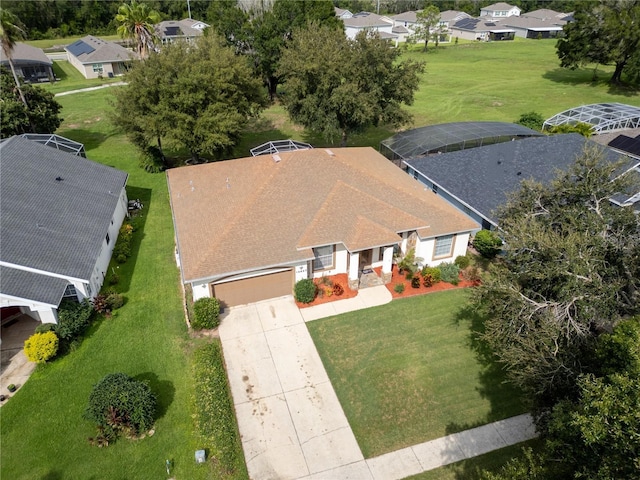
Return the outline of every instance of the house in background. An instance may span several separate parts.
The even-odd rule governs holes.
[[[538,10],[523,14],[519,16],[512,16],[502,21],[501,24],[515,30],[516,36],[524,38],[535,39],[539,39],[556,38],[562,35],[564,24],[566,26],[568,14],[561,13],[546,9]]]
[[[430,265],[453,261],[457,256],[465,254],[470,233],[479,225],[410,177],[370,147],[300,150],[170,169],[167,174],[176,237],[177,255],[183,283],[192,287],[194,300],[211,296],[218,298],[225,306],[234,306],[291,294],[294,283],[302,279],[347,273],[350,288],[359,288],[363,275],[371,275],[370,269],[381,266],[382,282],[390,282],[394,251],[405,252],[411,248]]]
[[[439,27],[441,31],[446,33],[450,38],[452,37],[451,26],[457,22],[464,19],[473,18],[465,12],[458,11],[452,10],[447,10],[440,13]]]
[[[135,54],[118,44],[106,41],[90,35],[88,35],[65,47],[69,63],[77,69],[87,79],[118,76],[124,74],[128,68],[128,64],[135,58]]]
[[[406,42],[408,38],[415,34],[415,27],[417,23],[417,11],[408,11],[397,15],[390,17],[393,22],[393,26],[392,33],[397,35],[397,42]]]
[[[171,20],[164,21],[154,26],[155,31],[162,44],[170,43],[177,40],[181,40],[192,41],[196,38],[203,35],[203,32],[209,25],[201,21],[190,19],[184,19],[179,21]]]
[[[0,303],[3,320],[12,311],[27,314],[44,323],[57,323],[57,307],[64,298],[80,301],[85,298],[92,298],[99,293],[120,228],[127,212],[126,173],[23,137],[15,136],[0,142],[0,190],[2,194],[2,213],[0,220]]]
[[[518,7],[503,2],[499,2],[485,7],[481,7],[480,17],[486,20],[487,19],[483,17],[489,17],[490,20],[498,21],[505,18],[513,16],[519,16],[521,13],[521,9]]]
[[[17,75],[22,78],[27,83],[49,82],[54,80],[53,63],[41,49],[22,43],[16,42],[11,52],[12,61]],[[10,70],[9,62],[1,48],[0,50],[0,64]]]
[[[394,27],[394,22],[390,18],[373,13],[367,12],[360,12],[358,13],[346,18],[342,18],[345,26],[345,33],[348,38],[354,39],[358,33],[364,30],[378,32],[381,38],[386,39],[394,40],[398,37],[392,31]]]
[[[487,21],[482,18],[465,18],[458,21],[450,28],[452,36],[468,40],[489,41],[514,40],[516,32],[515,29],[494,21]]]
[[[343,9],[336,7],[334,7],[335,13],[336,16],[341,19],[348,18],[350,18],[354,15],[349,10]]]

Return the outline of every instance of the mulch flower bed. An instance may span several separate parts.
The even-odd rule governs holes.
[[[465,288],[479,285],[478,282],[469,281],[464,279],[462,273],[459,276],[459,281],[458,285],[455,285],[441,281],[429,287],[424,286],[421,278],[420,287],[418,288],[413,288],[411,284],[411,280],[407,280],[404,273],[400,275],[396,265],[393,265],[392,272],[392,279],[390,283],[386,284],[387,289],[389,290],[393,298],[401,298],[458,288]],[[403,284],[405,288],[402,293],[398,293],[394,289],[397,284]],[[380,274],[377,268],[376,273]]]
[[[351,290],[348,286],[348,274],[339,274],[331,276],[325,277],[324,284],[322,278],[314,279],[314,282],[318,288],[318,293],[313,302],[307,304],[298,302],[296,300],[296,304],[299,308],[303,308],[355,297],[359,291],[355,290]],[[334,294],[331,285],[340,284],[343,288],[344,292],[340,295]],[[332,293],[328,294],[329,290]]]

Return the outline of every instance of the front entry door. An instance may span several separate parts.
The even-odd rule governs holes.
[[[368,249],[360,252],[360,262],[359,260],[360,266],[359,264],[360,268],[361,271],[366,268],[371,268],[372,258],[372,253],[373,253],[372,249]]]

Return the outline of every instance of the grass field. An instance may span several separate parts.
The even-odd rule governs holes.
[[[525,412],[516,390],[505,384],[502,370],[494,364],[481,361],[472,346],[471,332],[482,320],[464,307],[467,303],[468,290],[452,290],[394,301],[383,306],[311,322],[307,324],[330,378],[365,457],[371,457]]]
[[[33,40],[29,40],[24,42],[32,46],[43,49],[53,49],[63,51],[64,47],[78,40],[85,36],[83,35],[81,36],[76,36],[63,38],[53,39]],[[101,39],[109,41],[117,41],[121,38],[117,35],[96,35]]]
[[[53,64],[54,75],[60,80],[53,82],[39,84],[46,90],[54,94],[90,87],[93,87],[115,82],[122,81],[122,77],[95,79],[87,79],[75,68],[67,60],[56,60]]]
[[[107,104],[105,95],[99,91],[60,98],[66,122],[58,133],[85,143],[87,155],[91,159],[128,171],[130,175],[127,190],[130,198],[140,198],[145,206],[134,241],[132,258],[119,269],[120,282],[117,286],[128,300],[116,317],[100,322],[93,327],[78,349],[64,357],[36,370],[30,379],[2,409],[2,444],[0,477],[15,479],[75,478],[80,479],[146,479],[165,478],[165,459],[173,460],[175,478],[201,479],[210,478],[247,478],[244,463],[235,466],[234,474],[227,473],[212,461],[201,467],[194,463],[194,451],[203,447],[196,434],[191,416],[193,385],[189,356],[191,341],[187,335],[182,306],[178,272],[173,255],[174,237],[165,174],[150,175],[138,168],[135,152],[122,135],[113,129],[104,115]],[[159,416],[154,437],[134,442],[122,439],[113,445],[102,449],[90,446],[86,438],[95,435],[95,427],[81,417],[91,388],[104,374],[122,372],[147,381],[159,397]]]

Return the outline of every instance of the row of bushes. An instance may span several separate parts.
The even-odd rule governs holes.
[[[319,284],[316,284],[313,279],[304,279],[297,282],[294,287],[294,296],[296,301],[307,304],[312,302],[318,295],[327,297],[334,296],[340,296],[344,294],[344,288],[339,282],[334,282],[327,277],[323,277],[319,280]]]
[[[232,471],[243,461],[238,456],[239,447],[238,437],[231,399],[220,344],[217,340],[212,343],[203,346],[194,351],[193,360],[193,369],[195,385],[195,425],[197,431],[210,450],[212,456],[216,458],[224,470]]]
[[[428,288],[442,281],[456,285],[459,283],[460,272],[462,272],[465,279],[471,281],[475,282],[480,280],[480,274],[478,268],[471,265],[471,261],[469,257],[465,256],[458,256],[453,263],[442,263],[435,267],[425,266],[419,272],[406,271],[406,279],[411,281],[411,286],[418,289],[422,285]],[[405,289],[404,284],[399,283],[394,286],[394,290],[398,293],[403,293]]]
[[[131,254],[131,246],[134,230],[134,226],[129,222],[125,221],[121,226],[116,244],[113,251],[113,258],[119,263],[125,263]]]

